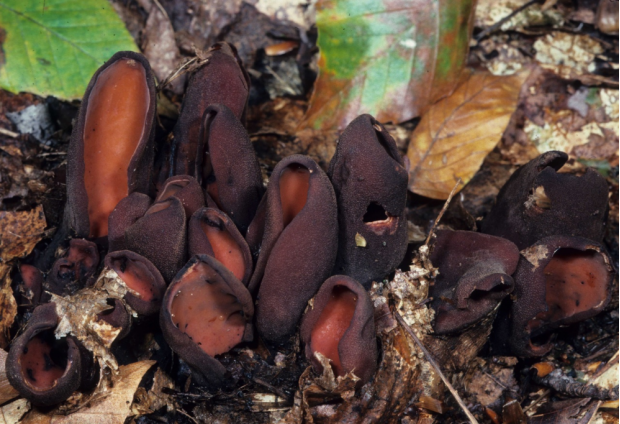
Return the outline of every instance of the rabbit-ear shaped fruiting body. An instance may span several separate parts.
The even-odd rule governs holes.
[[[219,210],[211,208],[202,208],[195,212],[190,219],[188,229],[189,257],[200,254],[204,254],[214,257],[228,269],[247,287],[253,268],[253,263],[249,248],[245,240],[232,221],[226,214]]]
[[[30,305],[36,305],[40,302],[43,291],[43,275],[39,269],[32,265],[26,264],[22,264],[18,267],[23,284],[24,294],[27,300]]]
[[[205,111],[200,136],[197,154],[195,175],[207,192],[207,206],[223,210],[234,222],[241,233],[245,234],[247,228],[255,214],[263,192],[262,178],[258,161],[253,147],[245,129],[227,106],[219,104],[215,104],[208,107]]]
[[[151,205],[152,201],[150,197],[142,193],[134,192],[120,201],[110,215],[108,221],[108,251],[111,252],[126,249],[125,235],[125,231],[139,219],[144,215]]]
[[[322,365],[315,355],[315,351],[330,359],[335,376],[343,376],[347,373],[352,372],[360,378],[360,384],[364,384],[371,379],[377,368],[378,353],[374,321],[374,309],[373,304],[365,288],[356,281],[347,276],[335,275],[326,280],[314,298],[314,302],[303,317],[300,331],[302,340],[305,345],[305,353],[317,373],[323,373]]]
[[[66,295],[71,295],[93,282],[100,258],[97,245],[90,241],[82,239],[71,239],[67,250],[63,256],[55,261],[49,274],[46,281],[48,289],[53,293],[63,296]]]
[[[150,185],[154,148],[156,94],[153,75],[149,63],[141,54],[132,52],[118,52],[94,74],[86,91],[69,146],[67,161],[67,200],[65,212],[65,230],[80,237],[100,238],[108,235],[108,217],[120,200],[135,191],[147,193]]]
[[[252,298],[245,286],[227,269],[219,261],[207,255],[197,255],[192,258],[176,276],[166,291],[160,315],[160,323],[165,339],[174,351],[199,374],[201,384],[220,387],[224,382],[226,369],[215,357],[228,351],[243,341],[251,341],[253,337],[252,322],[254,311]]]
[[[119,340],[128,335],[131,329],[132,321],[131,316],[127,310],[122,300],[115,298],[111,298],[106,301],[112,307],[97,314],[97,320],[106,322],[108,324],[120,330],[115,339],[115,340]]]
[[[569,158],[564,152],[550,151],[539,156],[517,170],[499,192],[495,206],[484,220],[481,228],[482,232],[505,238],[515,243],[520,250],[532,245],[542,238],[553,235],[560,235],[586,237],[599,243],[603,238],[608,207],[608,186],[606,180],[590,167],[582,177],[558,172]]]
[[[25,331],[13,341],[6,360],[6,371],[9,382],[21,395],[37,406],[49,406],[62,402],[81,386],[83,367],[79,346],[73,337],[56,339],[54,332],[59,321],[54,303],[47,303],[36,308],[26,327]]]
[[[142,255],[154,264],[166,281],[170,281],[185,262],[186,252],[186,220],[185,209],[180,200],[175,197],[170,198],[154,204],[147,210],[143,217],[139,219],[125,231],[125,240],[127,249]]]
[[[250,291],[257,294],[257,328],[263,340],[273,344],[284,343],[294,332],[307,303],[330,274],[336,258],[338,228],[336,199],[329,179],[316,163],[308,157],[294,154],[280,161],[272,173],[265,200],[264,234],[257,264],[249,286]]]
[[[533,337],[539,339],[549,332],[561,326],[583,321],[596,315],[604,309],[611,299],[611,286],[615,273],[611,259],[601,244],[581,237],[552,236],[543,239],[521,252],[521,257],[516,271],[514,275],[515,289],[511,299],[510,314],[506,314],[503,319],[510,319],[510,334],[502,334],[512,353],[518,356],[528,357],[545,355],[552,347],[552,343],[533,341]],[[495,334],[493,339],[500,340],[502,335]]]
[[[161,274],[153,264],[146,258],[134,252],[123,250],[109,253],[104,260],[105,267],[114,270],[132,292],[128,292],[124,297],[128,305],[139,314],[145,316],[151,315],[159,312],[162,300],[167,286]]]
[[[368,289],[373,281],[385,277],[403,260],[407,246],[407,223],[405,212],[407,192],[408,174],[393,139],[381,124],[369,115],[361,115],[349,124],[339,139],[335,154],[330,164],[328,173],[334,187],[338,203],[339,236],[338,247],[338,255],[334,273],[348,275],[361,283]],[[359,235],[365,239],[365,246],[358,246]]]
[[[189,219],[195,211],[205,206],[205,200],[204,193],[200,185],[196,179],[187,175],[178,175],[168,179],[163,183],[162,188],[155,201],[158,202],[165,200],[171,197],[175,197],[180,200],[183,205],[185,210],[186,218]]]
[[[243,120],[249,95],[250,80],[237,54],[235,47],[227,43],[217,43],[208,51],[205,63],[190,78],[177,123],[174,129],[175,154],[173,175],[185,174],[194,176],[195,164],[200,131],[205,110],[212,104],[222,104],[229,108],[238,120]]]
[[[436,312],[434,328],[437,334],[444,334],[458,332],[479,321],[497,309],[501,301],[512,292],[514,285],[512,276],[519,260],[519,252],[515,244],[503,238],[467,231],[438,230],[430,259],[434,267],[438,267],[439,273],[429,291],[429,297],[433,298],[432,305]]]

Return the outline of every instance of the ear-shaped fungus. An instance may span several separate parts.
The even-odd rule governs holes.
[[[210,105],[218,103],[227,106],[239,120],[244,119],[249,93],[250,80],[237,54],[235,47],[227,43],[217,43],[207,53],[208,61],[190,78],[177,123],[174,129],[174,142],[176,146],[173,175],[185,174],[194,176],[195,163],[200,130],[205,110]]]
[[[183,265],[186,255],[186,219],[185,210],[180,200],[175,197],[171,197],[163,201],[153,204],[144,215],[125,231],[127,249],[142,255],[155,265],[166,281],[170,281]]]
[[[314,298],[313,306],[304,315],[301,326],[301,338],[305,345],[305,355],[311,361],[316,372],[322,373],[322,365],[315,356],[315,352],[319,352],[330,360],[336,376],[343,376],[347,373],[352,372],[360,378],[360,384],[364,384],[371,379],[377,368],[378,353],[374,321],[374,308],[371,300],[366,290],[358,282],[347,276],[335,275],[326,280]]]
[[[164,293],[166,289],[166,284],[161,274],[153,264],[146,258],[132,251],[125,250],[110,253],[105,257],[104,262],[105,267],[114,270],[124,282],[135,294],[131,293],[127,293],[124,298],[125,300],[138,314],[146,316],[159,312]]]
[[[521,257],[514,277],[515,285],[511,309],[511,331],[508,342],[513,354],[520,356],[542,356],[552,348],[552,343],[539,344],[537,340],[549,332],[561,326],[583,321],[596,315],[609,303],[611,295],[611,284],[615,274],[611,259],[601,244],[581,237],[553,236],[543,239],[521,252]]]
[[[142,193],[134,192],[120,201],[110,215],[108,221],[108,251],[111,252],[126,249],[125,235],[125,231],[139,219],[144,215],[151,205],[152,201],[150,197]]]
[[[58,340],[54,337],[54,331],[59,321],[54,303],[50,303],[39,306],[35,309],[24,332],[13,341],[6,360],[6,370],[9,383],[24,397],[37,406],[50,406],[61,402],[68,398],[82,383],[82,367],[87,365],[82,363],[80,350],[74,338],[68,337]]]
[[[263,340],[273,344],[284,343],[294,332],[307,303],[330,274],[336,258],[338,228],[336,199],[329,179],[316,163],[307,156],[293,155],[284,159],[275,167],[266,193],[264,235],[256,268],[248,287],[252,293],[258,292],[257,303],[257,328]]]
[[[394,141],[385,128],[370,115],[361,115],[349,124],[340,138],[328,172],[334,188],[338,202],[339,237],[338,246],[338,255],[334,272],[348,275],[369,288],[373,280],[383,278],[389,273],[402,261],[407,249],[407,221],[405,215],[408,175]],[[360,235],[366,240],[366,246],[359,248],[356,238]]]
[[[519,249],[523,249],[535,243],[542,238],[553,235],[581,236],[600,242],[603,238],[608,205],[608,186],[606,180],[590,167],[582,177],[558,172],[569,158],[564,152],[550,151],[531,161],[517,170],[499,192],[496,204],[482,224],[481,232],[505,238],[515,243]]]
[[[251,254],[245,240],[229,217],[221,211],[213,208],[203,208],[196,211],[189,221],[188,236],[189,256],[204,254],[214,257],[235,275],[244,285],[248,284],[252,272],[253,264]]]
[[[99,252],[96,244],[90,241],[82,239],[71,239],[68,249],[63,257],[56,260],[53,265],[47,279],[47,285],[50,291],[59,295],[71,295],[80,289],[91,284],[89,280],[93,279],[99,263]]]
[[[215,357],[228,351],[241,342],[253,340],[252,319],[254,312],[252,298],[243,284],[217,260],[207,255],[198,255],[193,257],[177,275],[166,291],[160,316],[160,324],[164,336],[170,347],[202,377],[201,384],[218,386],[224,383],[225,368]]]
[[[19,268],[23,284],[24,294],[31,305],[37,305],[40,301],[43,289],[43,276],[39,269],[32,265],[26,264],[21,264]]]
[[[162,188],[156,199],[156,203],[165,200],[171,197],[175,197],[180,200],[184,207],[186,216],[188,219],[199,209],[205,206],[205,197],[202,188],[196,179],[187,175],[177,175],[168,179],[163,183]]]
[[[121,329],[115,340],[120,340],[129,334],[132,322],[131,317],[124,304],[120,299],[112,298],[107,300],[107,302],[112,308],[106,310],[101,312],[97,315],[97,320],[103,321],[116,328]]]
[[[514,285],[512,276],[519,260],[519,252],[515,244],[502,238],[466,231],[438,230],[430,261],[440,270],[433,286],[430,287],[429,296],[433,298],[432,305],[436,312],[436,318],[434,328],[437,335],[457,332],[477,322],[495,310],[506,296],[512,292]]]
[[[219,103],[208,107],[205,112],[201,129],[195,169],[196,177],[207,192],[207,206],[220,209],[230,216],[243,235],[254,216],[263,192],[262,178],[259,164],[253,147],[245,129],[229,108]]]
[[[108,235],[108,217],[119,201],[134,191],[148,193],[154,150],[156,95],[153,75],[148,61],[140,54],[132,52],[118,52],[94,74],[84,96],[76,125],[73,131],[67,157],[67,200],[64,224],[78,236],[97,238]]]

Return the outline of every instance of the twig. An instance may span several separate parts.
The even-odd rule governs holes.
[[[479,424],[475,417],[473,415],[468,409],[460,397],[458,393],[444,375],[439,366],[432,357],[428,351],[409,326],[404,320],[398,311],[394,309],[394,314],[397,320],[412,338],[423,353],[426,359],[438,374],[459,405],[472,424]]]
[[[526,413],[530,410],[537,405],[551,393],[551,389],[545,389],[541,395],[523,410],[524,413]]]
[[[542,2],[541,0],[530,0],[530,1],[521,6],[508,15],[501,19],[497,22],[491,26],[487,28],[481,32],[475,37],[476,41],[479,41],[499,28],[506,22],[511,19],[516,15],[534,4]]]
[[[291,397],[281,390],[277,388],[263,380],[258,378],[252,378],[253,382],[266,388],[281,398],[286,400],[288,403],[292,403],[292,401]]]
[[[158,85],[157,90],[159,92],[167,85],[185,73],[189,71],[190,66],[197,62],[194,66],[199,66],[207,62],[208,62],[209,58],[201,59],[197,56],[196,56],[186,62],[165,79]]]
[[[8,136],[12,138],[17,138],[21,135],[20,134],[6,129],[0,127],[0,134]]]
[[[602,404],[603,402],[599,400],[598,400],[594,406],[590,411],[588,411],[582,419],[580,423],[581,424],[591,424],[593,421],[595,417],[598,410]]]
[[[447,209],[457,189],[460,185],[462,183],[462,179],[459,177],[456,182],[455,186],[454,186],[445,202],[443,207],[433,224],[430,230],[424,245],[427,248],[437,225],[440,221]]]

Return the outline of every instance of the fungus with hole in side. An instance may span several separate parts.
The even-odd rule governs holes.
[[[348,275],[357,280],[368,289],[373,281],[384,277],[395,269],[403,259],[407,248],[407,222],[405,214],[407,191],[408,175],[394,140],[383,126],[370,115],[361,115],[350,123],[340,137],[335,154],[330,163],[328,174],[333,185],[338,203],[338,213],[339,229],[338,252],[334,273]],[[365,246],[359,246],[356,239],[362,236],[365,241]]]

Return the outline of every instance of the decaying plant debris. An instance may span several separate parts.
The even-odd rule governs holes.
[[[222,354],[220,360],[230,371],[231,381],[223,389],[207,390],[196,383],[189,369],[178,362],[153,320],[135,319],[131,339],[118,339],[121,330],[95,318],[131,291],[112,269],[104,269],[94,285],[67,297],[53,296],[61,321],[55,333],[74,336],[92,352],[101,370],[96,389],[76,394],[56,407],[40,410],[18,396],[7,381],[0,351],[0,422],[97,422],[123,423],[178,422],[320,423],[357,422],[447,423],[475,420],[481,423],[565,423],[618,422],[618,281],[615,275],[610,305],[598,316],[554,333],[552,350],[543,357],[528,359],[490,354],[487,345],[497,310],[459,334],[435,335],[432,326],[435,315],[428,293],[438,271],[428,259],[433,230],[444,202],[408,195],[406,212],[409,243],[407,257],[390,278],[372,283],[371,290],[380,355],[374,379],[356,390],[357,377],[352,373],[338,378],[320,355],[324,372],[317,376],[306,359],[298,337],[288,349],[274,350],[256,341]],[[597,31],[599,18],[592,2],[526,2],[516,1],[481,2],[469,62],[497,76],[522,71],[511,79],[525,82],[501,142],[483,161],[480,169],[452,200],[439,222],[439,229],[475,231],[490,210],[499,191],[516,168],[549,149],[559,149],[571,155],[564,168],[581,176],[589,165],[600,171],[611,190],[604,242],[616,267],[618,258],[618,126],[617,41]],[[296,130],[308,105],[309,89],[316,74],[315,35],[306,15],[295,15],[286,7],[269,17],[258,12],[271,10],[259,1],[256,7],[240,1],[205,6],[193,1],[143,0],[137,2],[113,2],[147,53],[156,74],[164,81],[158,94],[156,140],[162,152],[170,148],[169,134],[178,115],[184,81],[204,59],[203,49],[222,39],[237,45],[253,86],[245,120],[265,181],[281,158],[296,153],[309,154],[324,170],[335,151],[336,131]],[[66,149],[77,105],[25,94],[14,95],[1,91],[0,96],[0,311],[0,347],[6,349],[23,330],[32,312],[31,293],[17,291],[18,265],[39,260],[60,222],[65,199]],[[15,114],[28,117],[44,107],[55,129],[29,136]],[[416,120],[387,127],[402,155],[415,137]],[[521,6],[526,11],[501,22],[498,10],[506,16]],[[355,237],[356,248],[364,248],[368,241],[358,232]],[[536,192],[532,203],[545,208],[545,196]],[[292,15],[302,30],[278,18]],[[172,46],[173,55],[158,61],[159,54]],[[458,145],[459,131],[448,133]],[[452,181],[440,190],[447,195]],[[422,351],[411,331],[428,352]]]

